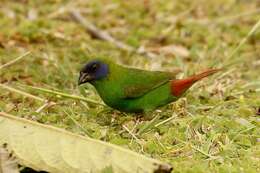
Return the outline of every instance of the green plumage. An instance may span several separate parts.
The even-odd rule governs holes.
[[[171,93],[170,80],[174,78],[174,74],[169,72],[147,71],[136,69],[124,67],[116,64],[112,62],[105,59],[99,60],[107,64],[109,68],[107,76],[101,79],[90,82],[94,86],[105,103],[111,107],[125,112],[142,112],[152,110],[160,106],[164,105],[177,99],[177,97],[174,97]]]
[[[85,65],[80,71],[79,84],[82,84],[88,82],[92,84],[96,89],[103,100],[107,105],[118,110],[125,112],[145,112],[167,104],[171,102],[175,101],[185,93],[188,88],[189,88],[196,82],[203,78],[213,74],[219,71],[221,69],[210,69],[196,75],[194,75],[184,79],[175,79],[175,74],[168,72],[148,71],[121,66],[112,62],[107,59],[101,58],[103,59],[98,59],[92,60]]]

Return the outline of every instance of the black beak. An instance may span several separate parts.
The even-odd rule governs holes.
[[[85,73],[80,73],[79,80],[78,81],[78,85],[79,85],[83,84],[92,80],[92,78],[89,74]]]

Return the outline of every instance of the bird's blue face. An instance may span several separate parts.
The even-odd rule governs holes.
[[[103,78],[107,76],[109,71],[108,66],[108,65],[98,60],[93,60],[91,61],[84,65],[85,66],[81,69],[78,83],[79,85],[88,82],[92,82]]]

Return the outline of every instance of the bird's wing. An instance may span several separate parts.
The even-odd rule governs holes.
[[[127,76],[124,81],[121,85],[123,89],[124,93],[124,98],[134,98],[139,97],[160,86],[164,84],[170,80],[175,78],[175,74],[167,72],[151,71],[147,71],[135,69],[128,69]]]

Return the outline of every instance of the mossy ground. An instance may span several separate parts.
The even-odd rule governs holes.
[[[175,172],[260,172],[259,120],[260,108],[260,28],[255,32],[234,56],[230,57],[232,52],[260,18],[260,5],[258,0],[244,1],[227,0],[209,1],[205,0],[193,1],[159,1],[139,0],[127,1],[111,0],[77,1],[59,0],[37,1],[31,0],[13,1],[3,0],[0,5],[0,64],[4,64],[30,50],[31,54],[10,66],[0,70],[0,79],[1,83],[51,101],[57,104],[36,112],[44,103],[0,87],[0,110],[25,118],[63,128],[79,134],[89,134],[94,138],[116,144],[172,164]],[[210,67],[222,67],[228,64],[233,63],[222,72],[200,82],[190,89],[185,97],[142,118],[132,114],[121,113],[106,107],[43,92],[27,87],[28,85],[55,90],[65,93],[82,96],[95,100],[101,101],[94,89],[88,85],[77,87],[78,72],[83,63],[90,57],[99,55],[111,57],[116,61],[126,65],[147,69],[166,70],[181,69],[179,77],[187,76],[199,72]],[[81,26],[73,20],[66,10],[76,8],[85,17],[99,28],[108,32],[117,39],[136,48],[143,46],[150,50],[157,51],[157,57],[153,59],[144,56],[118,49],[110,43],[92,38]],[[168,45],[176,45],[180,47],[177,53],[164,49]]]

